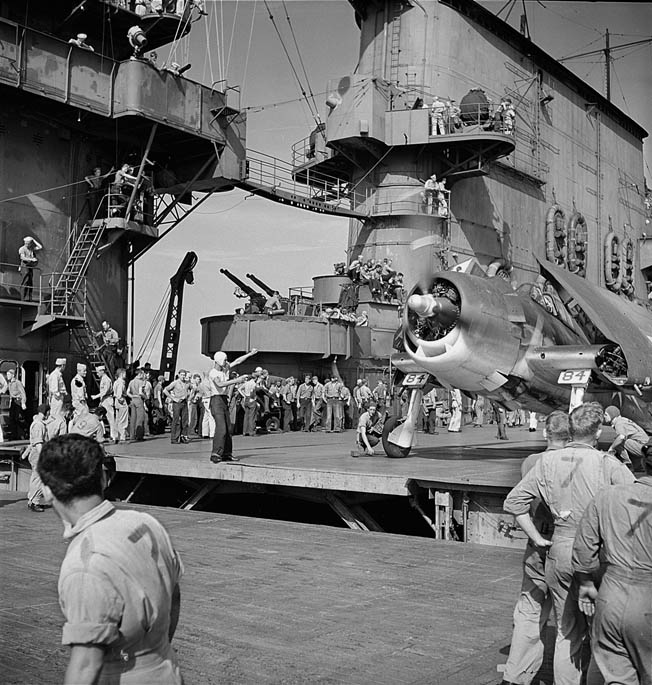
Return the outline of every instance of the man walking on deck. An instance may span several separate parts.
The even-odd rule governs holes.
[[[95,440],[79,435],[65,435],[49,441],[43,448],[38,467],[45,495],[64,524],[64,538],[68,544],[60,572],[58,585],[59,601],[65,620],[61,642],[71,648],[64,683],[119,683],[123,685],[182,685],[183,680],[170,641],[174,635],[179,617],[182,564],[165,528],[148,513],[116,508],[104,498],[104,451]]]
[[[601,433],[603,410],[597,403],[586,403],[574,409],[570,416],[570,432],[572,441],[562,449],[544,453],[534,467],[508,495],[503,510],[515,516],[518,524],[528,536],[535,547],[550,548],[546,568],[546,580],[552,596],[557,629],[554,659],[554,673],[555,685],[579,685],[582,673],[581,655],[582,645],[587,635],[587,623],[577,604],[577,585],[574,581],[571,560],[573,541],[579,521],[592,498],[607,485],[632,483],[633,479],[631,472],[613,457],[597,450],[596,446]],[[553,540],[547,540],[536,528],[529,513],[531,505],[538,497],[550,510],[554,523]]]
[[[239,461],[233,454],[232,447],[232,432],[229,411],[229,390],[230,386],[239,384],[248,379],[246,375],[230,379],[230,370],[255,354],[258,350],[254,349],[238,358],[229,364],[226,353],[219,351],[214,354],[214,368],[210,370],[208,378],[211,398],[210,403],[210,410],[215,422],[215,428],[210,459],[212,463]]]
[[[513,619],[514,624],[509,655],[504,672],[502,685],[529,685],[541,667],[543,660],[545,631],[552,602],[545,576],[546,548],[536,547],[528,537],[523,560],[523,574],[520,594],[514,610]],[[570,440],[569,415],[562,411],[553,411],[546,419],[544,433],[547,443],[546,452],[529,455],[521,464],[521,474],[524,478],[545,453],[562,449]],[[533,523],[540,534],[547,539],[551,539],[553,527],[553,519],[547,507],[537,498],[531,504],[530,513]]]
[[[32,473],[30,478],[27,495],[28,507],[30,511],[41,513],[45,508],[42,504],[43,493],[42,484],[37,468],[43,444],[47,441],[48,437],[46,421],[50,412],[50,407],[46,404],[40,404],[37,413],[34,417],[30,429],[29,445],[23,454],[23,458],[28,460],[32,469]]]

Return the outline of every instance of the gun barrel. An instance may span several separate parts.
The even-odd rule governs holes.
[[[246,276],[248,278],[253,282],[264,290],[270,297],[273,296],[275,291],[269,286],[253,274],[251,273],[247,273]]]
[[[250,297],[263,296],[259,293],[258,293],[252,288],[237,277],[228,270],[221,267],[220,272],[228,278],[243,291]]]

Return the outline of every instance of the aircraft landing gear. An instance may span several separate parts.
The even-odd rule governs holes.
[[[421,402],[423,395],[423,389],[419,387],[411,389],[408,411],[405,419],[398,417],[390,417],[386,422],[383,430],[382,439],[383,448],[387,456],[391,458],[402,458],[407,457],[411,449],[416,431],[416,426],[421,408]]]
[[[406,458],[411,450],[411,445],[407,447],[402,447],[390,441],[390,433],[404,422],[404,419],[400,417],[392,416],[385,422],[382,435],[382,445],[387,457],[394,458]]]

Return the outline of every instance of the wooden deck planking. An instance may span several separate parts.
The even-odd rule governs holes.
[[[388,459],[380,452],[373,457],[351,458],[354,434],[351,430],[343,434],[305,433],[275,434],[253,438],[235,437],[234,452],[242,460],[236,463],[214,465],[209,462],[210,441],[196,440],[187,445],[173,445],[163,436],[140,443],[129,443],[106,448],[116,457],[118,471],[263,484],[405,496],[407,480],[488,490],[507,491],[519,480],[521,460],[530,453],[544,449],[542,438],[524,429],[512,429],[510,446],[495,441],[493,425],[477,429],[468,429],[460,434],[450,434],[444,431],[438,436],[419,434],[419,444],[407,459]]]
[[[182,555],[186,571],[182,585],[182,613],[175,644],[187,682],[200,685],[218,683],[346,683],[354,684],[437,683],[449,685],[480,685],[500,682],[495,665],[504,662],[511,631],[511,614],[520,584],[520,552],[516,551],[403,536],[355,532],[341,529],[198,512],[147,508],[164,522]],[[28,512],[24,500],[0,508],[0,523],[5,534],[0,544],[4,602],[0,610],[1,638],[0,670],[6,683],[60,682],[67,651],[59,646],[61,621],[56,595],[57,572],[65,550],[59,521],[52,511],[39,515]]]

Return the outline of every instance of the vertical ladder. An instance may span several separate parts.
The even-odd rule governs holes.
[[[64,268],[55,285],[53,295],[54,314],[69,314],[65,310],[70,299],[69,294],[77,292],[85,276],[92,258],[95,254],[106,225],[104,221],[97,225],[93,222],[86,222],[82,228],[72,249]]]
[[[390,59],[389,79],[392,84],[398,85],[399,79],[400,44],[401,24],[402,2],[395,0],[392,4],[393,14],[391,21]]]

